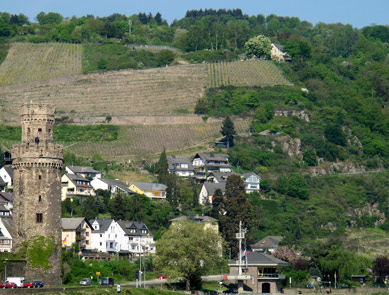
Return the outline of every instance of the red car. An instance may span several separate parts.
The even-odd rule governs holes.
[[[35,286],[35,284],[31,281],[24,281],[23,284],[23,288],[34,288]]]
[[[11,289],[16,288],[17,288],[17,285],[14,283],[4,282],[0,282],[0,288],[4,288],[2,289],[8,288],[13,288]]]
[[[162,273],[158,275],[158,279],[167,279],[167,278],[166,274],[164,274]]]

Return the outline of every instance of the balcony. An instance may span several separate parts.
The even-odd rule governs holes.
[[[280,280],[285,279],[285,275],[284,274],[272,273],[259,273],[258,276],[258,280],[266,280],[270,278],[273,279],[278,279]]]

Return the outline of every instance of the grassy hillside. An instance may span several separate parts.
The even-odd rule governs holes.
[[[138,125],[124,126],[102,125],[89,125],[85,126],[63,125],[56,126],[54,134],[55,141],[64,145],[66,150],[82,156],[91,156],[98,153],[107,159],[124,159],[126,162],[130,156],[134,156],[160,153],[164,148],[170,152],[178,152],[195,147],[200,148],[207,148],[212,147],[216,139],[221,137],[220,131],[221,127],[221,122],[177,125]],[[20,127],[12,127],[0,125],[0,130],[2,134],[0,141],[0,147],[7,149],[13,144],[20,142],[20,135],[21,131]],[[237,119],[235,122],[235,127],[238,134],[245,134],[249,128],[251,121],[247,120]]]
[[[270,61],[262,60],[248,60],[246,61],[220,62],[216,63],[209,63],[207,66],[209,85],[209,87],[219,87],[223,85],[244,86],[264,86],[287,85],[292,85],[283,75],[281,71]]]
[[[113,116],[144,115],[168,115],[175,114],[179,110],[193,111],[197,99],[202,96],[205,85],[205,73],[203,65],[188,65],[144,70],[128,70],[116,72],[109,72],[75,76],[34,82],[22,85],[15,85],[3,87],[0,94],[0,122],[9,123],[19,123],[19,110],[20,104],[32,100],[36,102],[50,102],[56,106],[57,117],[71,117],[80,118],[97,117],[109,115]]]
[[[81,46],[76,44],[54,43],[41,43],[37,44],[25,43],[13,43],[4,62],[0,66],[0,86],[16,84],[32,81],[52,78],[55,77],[75,75],[81,72],[81,59],[82,51]]]
[[[99,152],[104,158],[123,159],[127,160],[128,156],[153,154],[162,152],[164,148],[168,151],[180,151],[194,147],[194,146],[206,148],[213,146],[215,139],[221,137],[220,131],[222,122],[209,124],[204,123],[202,124],[147,126],[138,125],[132,126],[120,126],[117,140],[111,141],[107,141],[91,144],[89,142],[79,141],[75,144],[70,146],[67,150],[80,155],[89,156]],[[246,133],[250,125],[250,120],[235,120],[236,129],[238,133]]]

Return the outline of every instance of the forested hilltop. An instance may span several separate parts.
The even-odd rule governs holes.
[[[143,196],[130,197],[101,195],[98,201],[90,200],[77,206],[67,201],[62,208],[64,216],[103,216],[144,221],[158,239],[169,225],[168,220],[180,215],[208,214],[220,220],[225,207],[199,206],[198,197],[201,186],[190,180],[171,176],[163,178],[165,153],[193,156],[199,151],[227,153],[235,173],[254,172],[261,176],[261,194],[247,194],[247,214],[248,242],[253,243],[268,235],[282,235],[286,245],[299,247],[310,260],[301,268],[306,271],[312,266],[332,276],[336,269],[345,265],[334,265],[342,259],[352,261],[352,267],[344,271],[344,278],[356,273],[364,274],[371,263],[367,260],[383,254],[388,246],[389,214],[389,180],[387,170],[389,166],[389,26],[370,26],[359,29],[345,24],[312,24],[294,17],[247,15],[240,10],[189,10],[183,18],[168,24],[159,13],[155,15],[142,13],[130,16],[115,14],[105,17],[89,16],[66,18],[56,13],[39,13],[34,24],[22,15],[0,14],[0,35],[3,39],[0,51],[0,61],[10,58],[10,48],[44,42],[77,43],[60,45],[74,53],[70,60],[78,60],[73,67],[56,76],[45,77],[44,82],[18,85],[18,80],[1,80],[0,106],[11,115],[10,100],[1,95],[7,94],[15,101],[27,94],[42,96],[45,101],[57,101],[62,104],[56,115],[58,124],[55,130],[55,139],[66,146],[65,164],[91,165],[109,177],[130,181],[137,180],[158,181],[169,185],[167,203],[156,203]],[[123,100],[114,98],[135,91],[140,91],[132,103],[141,102],[130,115],[155,116],[160,110],[173,121],[173,116],[189,117],[199,115],[200,122],[184,125],[112,125],[122,111]],[[282,47],[289,59],[283,62],[271,61],[266,53],[250,60],[246,43],[256,35]],[[0,128],[2,149],[21,139],[19,127],[6,126],[11,120],[5,116]],[[234,121],[233,140],[228,148],[215,148],[214,143],[223,138],[219,131],[226,117]],[[102,125],[74,126],[67,124],[81,121],[81,108],[94,102],[99,102],[87,110],[102,117]],[[87,95],[94,80],[102,87],[98,92],[103,93],[111,84],[116,87],[99,100],[93,95],[74,99],[77,92]],[[167,93],[182,91],[167,100],[156,103],[163,95],[163,88],[175,84]],[[131,84],[128,75],[148,86],[144,89],[138,84],[122,91],[119,86]],[[59,86],[54,78],[63,75],[76,76],[73,82],[70,77]],[[239,205],[228,204],[230,210],[240,211]],[[235,230],[224,227],[224,237]],[[99,106],[113,111],[105,114],[100,111]],[[68,98],[61,85],[73,93]],[[168,81],[177,73],[179,78]],[[127,69],[137,69],[129,75]],[[190,93],[187,100],[183,92]],[[119,73],[120,79],[112,77]]]

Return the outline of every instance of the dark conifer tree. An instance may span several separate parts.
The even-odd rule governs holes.
[[[221,132],[222,135],[225,136],[226,144],[227,142],[227,147],[232,147],[234,144],[234,138],[236,134],[236,132],[234,128],[234,124],[232,120],[231,120],[229,116],[227,116],[223,122],[223,124],[220,132]]]
[[[219,221],[221,233],[226,241],[228,249],[230,247],[233,257],[239,252],[238,241],[235,234],[239,232],[239,222],[242,221],[243,227],[249,230],[254,217],[251,202],[246,197],[244,183],[239,175],[232,175],[228,177],[226,185],[226,191],[224,205],[224,212],[220,216]]]

